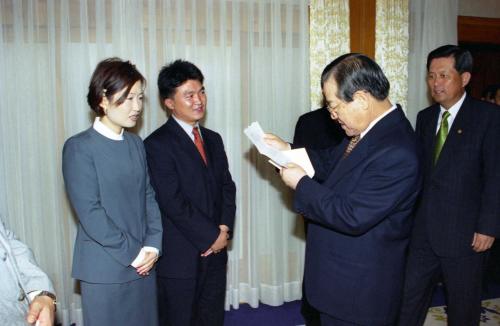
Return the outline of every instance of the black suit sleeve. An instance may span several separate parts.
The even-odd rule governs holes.
[[[298,120],[296,124],[294,133],[293,142],[293,147],[296,148],[306,147],[307,143],[307,132],[306,127],[304,122],[304,118],[302,115]]]
[[[235,217],[236,207],[235,203],[236,197],[236,188],[235,184],[232,179],[229,169],[227,157],[224,148],[223,142],[221,137],[218,134],[216,143],[217,145],[217,149],[215,154],[217,158],[217,169],[221,169],[222,173],[222,205],[221,209],[222,211],[220,220],[222,224],[228,226],[231,231],[233,230]]]
[[[481,197],[481,202],[479,218],[477,224],[477,232],[483,234],[496,237],[500,237],[500,110],[493,113],[485,132],[482,153],[482,168],[483,187]]]
[[[310,112],[301,116],[300,116],[296,124],[293,141],[291,145],[292,149],[301,148],[306,148],[307,153],[315,170],[314,180],[323,181],[327,176],[330,166],[329,159],[331,155],[329,149],[317,150],[313,149],[318,146],[317,141],[314,136],[314,125],[311,113],[316,113],[314,112]],[[325,133],[323,136],[328,137]],[[324,131],[320,132],[324,134]]]

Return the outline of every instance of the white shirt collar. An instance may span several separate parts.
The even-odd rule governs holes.
[[[375,125],[377,123],[386,116],[397,108],[397,105],[393,105],[391,108],[382,114],[370,123],[366,129],[360,134],[360,139],[362,139]]]
[[[447,110],[450,114],[450,115],[447,120],[448,124],[448,129],[449,131],[464,101],[466,96],[466,91],[462,96],[459,101],[458,101]],[[440,112],[436,128],[436,133],[439,129],[439,127],[441,123],[443,112],[447,111],[446,110],[443,106],[440,105]]]
[[[172,113],[171,118],[175,118],[174,119],[188,135],[191,139],[192,140],[194,141],[193,128],[195,127],[199,128],[199,123],[197,121],[194,126],[181,120],[174,115]],[[203,139],[202,135],[201,134],[201,130],[199,129],[199,131],[201,139]]]
[[[114,140],[123,140],[123,128],[120,134],[117,134],[114,132],[108,127],[100,121],[100,117],[96,117],[93,124],[93,129],[97,131],[100,134],[107,138]]]

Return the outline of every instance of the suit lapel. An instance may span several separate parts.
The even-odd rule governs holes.
[[[337,163],[331,174],[332,177],[331,182],[335,184],[348,174],[348,172],[364,161],[368,154],[369,142],[364,136],[358,143],[354,149],[346,158],[342,158],[343,153],[347,145],[340,147],[343,149],[341,153]]]
[[[359,142],[351,153],[345,158],[340,158],[336,166],[331,174],[331,182],[335,184],[348,174],[348,172],[356,167],[368,158],[373,144],[377,144],[380,138],[392,130],[392,127],[396,125],[404,118],[404,114],[399,106],[399,107],[380,120]],[[338,155],[342,155],[349,141],[345,140],[343,146],[339,146],[344,150]]]
[[[218,162],[214,162],[214,158],[211,153],[214,153],[214,140],[209,133],[204,127],[200,126],[200,130],[202,135],[207,162],[207,166],[202,160],[201,155],[199,155],[200,161],[204,168],[204,172],[207,187],[209,191],[206,192],[207,200],[208,203],[215,203],[214,195],[218,193],[216,185],[215,169],[218,167]],[[207,215],[212,216],[214,207],[213,205],[207,205]]]
[[[345,151],[349,143],[350,139],[346,137],[345,137],[338,146],[336,146],[334,151],[332,155],[331,166],[332,167],[329,172],[328,170],[328,175],[331,175],[332,171],[333,171],[338,167],[339,163],[342,159],[343,154]]]
[[[200,125],[200,129],[202,133],[203,143],[204,143],[205,153],[207,161],[207,165],[210,166],[212,165],[212,154],[214,150],[214,143],[212,138],[211,138],[209,133],[206,128],[205,128]]]
[[[449,161],[452,159],[452,152],[458,147],[462,146],[462,140],[464,133],[470,131],[470,122],[473,121],[473,112],[469,104],[468,98],[467,96],[458,112],[456,117],[447,136],[438,160],[435,167],[435,171],[439,171],[443,167],[448,166],[453,163]],[[436,127],[437,121],[435,125]]]
[[[207,167],[206,166],[197,148],[193,141],[181,126],[174,119],[170,117],[166,123],[169,128],[171,132],[175,134],[181,149],[187,152],[189,156],[193,159],[194,162],[199,162],[203,167]],[[201,136],[204,137],[204,135]],[[207,158],[208,161],[208,155]],[[206,143],[205,146],[206,148]]]
[[[423,148],[425,160],[424,159],[425,170],[432,171],[434,167],[434,150],[436,139],[436,134],[437,122],[439,117],[440,111],[439,105],[434,105],[431,110],[430,114],[422,122],[422,133],[421,138],[423,142]]]

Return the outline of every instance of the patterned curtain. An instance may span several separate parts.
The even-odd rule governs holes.
[[[310,9],[310,82],[311,110],[320,106],[322,95],[320,85],[320,76],[325,66],[334,59],[339,56],[350,51],[349,24],[349,0],[311,0]]]
[[[404,111],[407,112],[408,78],[408,70],[409,34],[408,30],[409,22],[409,5],[408,0],[376,0],[376,25],[375,58],[377,62],[382,68],[388,78],[391,85],[390,98],[392,103],[398,103],[402,106]]]

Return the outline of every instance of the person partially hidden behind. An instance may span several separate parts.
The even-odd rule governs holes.
[[[496,104],[500,106],[500,84],[493,84],[495,85],[490,85],[485,88],[482,93],[481,100]]]
[[[213,326],[222,326],[224,322],[224,308],[226,285],[227,248],[234,225],[236,207],[235,202],[236,188],[229,171],[227,159],[221,135],[200,125],[200,121],[205,116],[207,100],[202,72],[192,63],[180,59],[162,67],[158,79],[159,93],[166,110],[171,113],[166,123],[146,138],[145,144],[152,184],[155,189],[164,227],[163,244],[164,253],[158,263],[158,306],[161,325],[178,326],[200,325]]]
[[[37,322],[39,326],[50,326],[54,324],[55,310],[55,292],[52,284],[48,276],[41,269],[37,264],[29,247],[18,239],[11,230],[6,228],[3,221],[0,216],[0,325],[17,326],[24,326],[27,324],[33,324]]]
[[[346,137],[344,132],[337,121],[331,119],[326,103],[321,103],[324,104],[321,108],[302,114],[297,121],[294,134],[293,141],[294,147],[304,147],[317,150],[324,149],[337,145]],[[322,102],[326,102],[324,98]]]
[[[320,312],[321,325],[364,325],[369,326],[390,325],[395,322],[401,298],[406,251],[412,223],[412,212],[421,184],[417,141],[413,130],[402,109],[389,101],[388,96],[390,85],[382,70],[372,59],[360,54],[352,53],[338,57],[324,69],[321,82],[332,118],[338,121],[350,139],[346,139],[337,146],[323,151],[307,150],[317,175],[324,181],[320,183],[308,177],[302,168],[294,164],[289,164],[280,171],[284,183],[295,190],[294,209],[313,222],[309,226],[306,243],[305,278],[306,295],[310,304]],[[270,133],[264,137],[271,146],[281,150],[289,149],[290,145]]]
[[[298,148],[305,147],[309,149],[325,149],[339,144],[345,136],[344,132],[337,121],[331,119],[324,96],[322,102],[322,107],[304,114],[300,116],[296,124],[293,140],[294,147]],[[307,326],[320,326],[320,317],[319,312],[308,303],[303,285],[302,290],[303,292],[301,306],[301,313],[305,320]],[[304,230],[307,237],[308,221],[304,217]],[[320,182],[324,181],[314,178]]]
[[[424,175],[423,190],[418,202],[407,262],[403,300],[399,325],[404,326],[423,325],[435,285],[442,275],[446,289],[447,317],[449,326],[478,326],[480,321],[482,280],[485,258],[496,237],[500,236],[500,110],[493,104],[474,99],[466,93],[465,88],[470,81],[473,62],[471,52],[454,45],[445,45],[430,52],[427,59],[427,82],[430,93],[437,103],[419,112],[417,117],[416,132],[423,150],[422,162]]]

